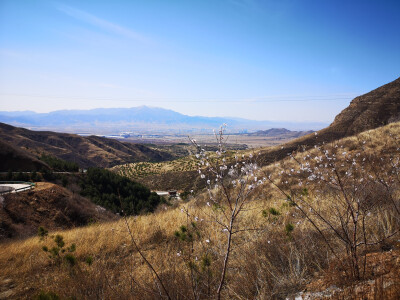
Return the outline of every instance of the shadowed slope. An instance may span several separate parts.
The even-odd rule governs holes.
[[[48,169],[49,167],[43,162],[34,157],[32,154],[25,150],[14,146],[1,140],[0,141],[0,172],[5,172],[10,170],[17,171],[37,171],[43,169],[43,168]]]
[[[41,153],[48,153],[61,159],[78,163],[82,167],[96,166],[105,167],[109,167],[118,164],[141,161],[161,161],[171,159],[171,155],[165,152],[155,150],[143,145],[121,142],[116,140],[94,136],[84,137],[73,134],[59,133],[48,131],[33,131],[22,128],[15,127],[0,122],[0,139],[20,148],[24,148],[37,155]]]

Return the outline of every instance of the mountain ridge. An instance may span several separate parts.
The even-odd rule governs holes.
[[[337,115],[332,123],[329,127],[330,131],[339,133],[346,136],[353,135],[363,131],[392,123],[400,120],[400,77],[393,81],[355,98],[351,101],[350,105]]]
[[[156,107],[140,106],[129,108],[99,108],[87,110],[60,110],[47,113],[37,113],[28,111],[20,112],[8,112],[0,111],[0,122],[4,122],[15,126],[26,127],[34,127],[48,129],[58,129],[66,126],[71,129],[101,127],[105,129],[118,130],[124,130],[146,129],[151,125],[152,129],[175,128],[179,126],[181,130],[197,128],[198,129],[214,129],[225,123],[233,130],[245,129],[252,130],[267,129],[273,127],[284,127],[290,129],[298,129],[305,130],[321,128],[328,124],[321,122],[298,122],[276,121],[257,121],[240,118],[220,117],[188,116],[172,110]]]
[[[263,164],[265,165],[284,158],[290,152],[295,151],[304,146],[311,147],[318,144],[331,142],[338,139],[358,134],[364,131],[377,128],[394,122],[400,119],[400,77],[393,81],[355,98],[351,101],[350,105],[337,115],[334,120],[329,126],[314,133],[301,137],[282,145],[281,149],[267,150],[263,151]]]

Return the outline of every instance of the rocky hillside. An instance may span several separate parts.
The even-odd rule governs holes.
[[[15,238],[20,238],[34,235],[38,232],[38,227],[42,226],[50,230],[57,230],[71,228],[78,226],[86,225],[91,222],[116,220],[118,218],[114,214],[94,204],[89,200],[71,192],[57,185],[49,183],[39,182],[37,188],[30,191],[2,195],[2,200],[0,206],[0,241]]]
[[[307,149],[317,144],[329,142],[353,135],[370,129],[374,129],[396,121],[400,120],[400,77],[392,82],[382,86],[368,93],[358,97],[352,100],[349,106],[337,115],[333,123],[329,126],[319,131],[299,138],[283,145],[279,147],[269,148],[262,151],[262,156],[261,160],[263,165],[269,164],[284,158],[287,154],[300,148]]]
[[[155,150],[143,145],[123,142],[117,140],[94,136],[83,137],[75,134],[58,133],[49,131],[32,131],[27,129],[16,127],[2,123],[0,123],[0,140],[22,149],[27,150],[35,155],[39,155],[43,153],[50,154],[64,160],[78,163],[82,167],[96,166],[103,167],[110,167],[119,164],[142,161],[164,161],[172,158],[171,154],[164,152]]]
[[[346,109],[345,109],[338,115],[336,117],[334,121],[326,130],[326,132],[340,137],[353,135],[363,131],[376,128],[400,120],[400,77],[392,82],[378,88],[366,94],[355,98]]]

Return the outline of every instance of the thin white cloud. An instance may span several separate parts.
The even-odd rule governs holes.
[[[114,23],[108,21],[86,12],[69,6],[63,5],[57,5],[57,9],[62,12],[69,16],[102,29],[109,32],[131,39],[143,42],[148,41],[145,37],[140,34],[129,29]]]

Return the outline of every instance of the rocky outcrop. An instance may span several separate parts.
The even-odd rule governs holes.
[[[330,132],[341,137],[354,135],[363,131],[386,125],[392,122],[400,121],[400,77],[392,82],[378,88],[364,95],[357,97],[351,101],[350,105],[339,114],[336,117],[333,123],[327,128],[326,133]]]
[[[274,149],[267,149],[262,152],[261,164],[266,165],[285,158],[288,154],[299,149],[308,149],[318,144],[326,143],[346,137],[355,135],[364,131],[377,128],[396,121],[400,120],[400,77],[392,82],[378,88],[368,93],[358,97],[352,100],[349,106],[336,116],[335,120],[330,126],[312,134],[301,137]]]

